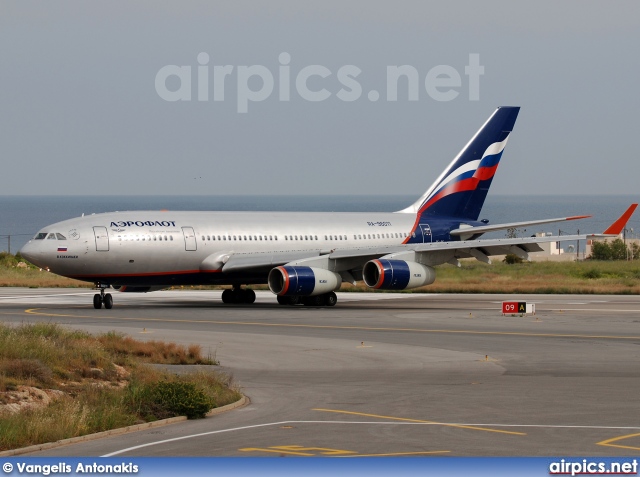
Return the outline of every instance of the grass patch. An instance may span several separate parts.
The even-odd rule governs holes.
[[[229,376],[207,369],[200,372],[178,375],[150,367],[145,363],[176,364],[214,364],[212,357],[203,356],[201,347],[197,345],[186,346],[158,341],[141,342],[113,332],[97,336],[81,331],[66,330],[58,325],[39,323],[13,327],[0,324],[0,405],[0,451],[58,440],[179,415],[186,415],[191,418],[201,417],[210,409],[237,401],[241,397]],[[52,394],[56,397],[45,407],[32,406],[15,413],[9,412],[10,404],[17,402],[16,392],[35,388]]]
[[[38,288],[42,287],[51,288],[92,288],[92,283],[84,282],[63,277],[39,268],[28,262],[19,254],[13,255],[6,252],[0,252],[0,286],[5,287],[21,287]]]
[[[481,293],[514,294],[518,293],[535,294],[640,294],[640,263],[632,261],[598,261],[570,262],[525,262],[518,264],[495,263],[490,265],[470,260],[462,260],[460,268],[449,265],[435,266],[437,277],[434,284],[406,291],[410,293]],[[360,282],[355,287],[344,283],[340,291],[373,291]]]

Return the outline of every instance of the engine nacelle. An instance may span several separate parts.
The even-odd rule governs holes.
[[[402,290],[409,289],[431,284],[435,281],[436,275],[435,270],[431,267],[414,262],[399,260],[377,259],[366,263],[363,268],[363,279],[366,285],[371,288],[387,290]]]
[[[330,292],[339,289],[342,279],[340,275],[329,270],[302,266],[279,266],[272,269],[268,276],[268,284],[271,291],[275,294],[281,296],[314,296]]]

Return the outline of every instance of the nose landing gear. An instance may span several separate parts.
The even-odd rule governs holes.
[[[100,289],[100,293],[94,295],[93,300],[93,305],[95,309],[101,309],[103,304],[106,309],[111,309],[113,306],[113,298],[111,294],[107,293],[105,295],[105,289],[109,287],[109,285],[103,285],[99,283],[95,286]]]

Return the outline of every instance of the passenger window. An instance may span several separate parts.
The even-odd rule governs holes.
[[[252,236],[249,236],[249,240],[252,240]],[[246,238],[245,237],[245,239],[246,239]]]
[[[244,240],[246,241],[247,240],[247,236],[244,236]]]
[[[170,235],[170,241],[173,241],[173,237],[174,236]]]
[[[315,238],[316,242],[318,240],[318,236],[316,234]]]

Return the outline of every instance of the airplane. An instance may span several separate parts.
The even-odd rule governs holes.
[[[96,309],[113,307],[113,296],[104,290],[113,288],[122,292],[148,292],[181,285],[231,285],[221,293],[225,304],[252,304],[256,293],[242,285],[267,284],[281,305],[335,306],[337,300],[336,292],[343,282],[355,283],[361,280],[370,288],[380,290],[405,290],[432,284],[436,278],[435,266],[447,263],[460,266],[460,258],[471,258],[490,263],[490,256],[512,254],[528,260],[528,253],[542,250],[540,243],[558,241],[559,237],[537,237],[478,240],[481,235],[488,232],[584,218],[589,216],[576,216],[492,225],[486,220],[479,220],[481,210],[520,109],[516,107],[498,107],[422,196],[408,207],[397,212],[364,212],[360,213],[139,211],[100,213],[67,220],[44,227],[19,251],[29,262],[59,275],[93,283],[99,292],[94,295],[93,304]],[[586,239],[587,235],[563,236],[562,240]]]

